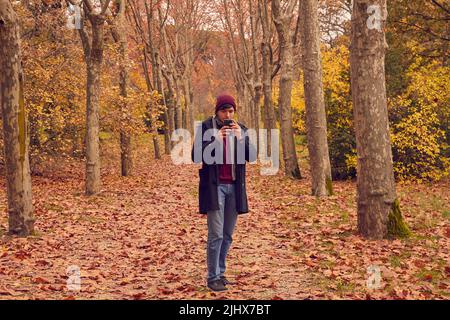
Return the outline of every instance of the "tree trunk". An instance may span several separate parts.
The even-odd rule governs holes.
[[[117,18],[118,24],[117,28],[118,34],[118,39],[115,40],[120,42],[120,74],[119,78],[120,90],[120,94],[125,102],[127,97],[128,75],[128,70],[127,66],[128,60],[128,47],[127,42],[125,9],[126,7],[126,0],[120,0],[120,4],[119,14]],[[129,132],[129,126],[127,122],[129,118],[129,110],[126,102],[121,107],[123,112],[120,114],[126,114],[127,116],[121,123],[122,127],[120,133],[121,163],[121,172],[122,176],[128,176],[131,174],[132,166],[132,159],[131,136]]]
[[[260,125],[261,119],[261,110],[260,106],[262,95],[262,87],[261,83],[257,83],[254,88],[254,93],[255,95],[253,101],[252,100],[253,106],[253,113],[254,111],[253,117],[254,122],[253,127],[256,131],[257,132],[259,132]]]
[[[9,0],[0,0],[0,103],[2,111],[2,116],[4,140],[4,150],[6,170],[6,184],[7,190],[9,233],[13,235],[26,236],[33,234],[35,221],[33,211],[31,181],[29,161],[29,140],[27,136],[27,129],[26,114],[23,95],[23,79],[21,63],[20,35],[17,17]]]
[[[100,80],[102,61],[103,58],[104,18],[94,15],[90,15],[89,19],[92,26],[92,46],[87,61],[87,73],[86,118],[86,182],[85,191],[87,195],[92,195],[100,192],[100,161],[99,138],[99,115],[100,93],[101,85]]]
[[[164,90],[162,79],[161,70],[160,58],[158,53],[152,49],[154,56],[154,60],[155,62],[153,66],[153,73],[155,76],[156,86],[158,91],[161,96],[158,104],[164,108],[162,116],[163,116],[164,143],[165,149],[165,154],[170,154],[171,146],[169,127],[169,120],[168,105]],[[158,155],[158,160],[160,157],[159,144],[158,139],[154,139],[155,155]],[[157,128],[155,128],[154,133],[158,136]]]
[[[351,43],[350,63],[351,67],[351,82],[357,150],[357,199],[358,229],[361,235],[367,238],[378,239],[409,236],[409,230],[402,218],[396,193],[395,186],[386,97],[385,78],[385,51],[387,47],[384,30],[387,16],[386,0],[372,0],[369,4],[368,0],[354,0],[353,5]]]
[[[270,26],[271,21],[269,17],[267,2],[266,0],[259,0],[258,5],[259,14],[261,21],[263,36],[261,44],[262,68],[262,78],[264,102],[264,111],[263,115],[264,125],[267,130],[267,155],[271,156],[271,129],[276,129],[276,121],[272,98],[272,65],[270,37]]]
[[[276,122],[275,111],[273,106],[272,95],[272,78],[271,74],[272,69],[272,65],[270,61],[270,48],[265,41],[262,45],[262,60],[263,83],[264,105],[264,125],[267,130],[267,153],[270,157],[271,153],[271,129],[276,129]]]
[[[179,83],[175,76],[174,75],[173,80],[173,81],[175,85],[175,97],[176,101],[174,119],[175,117],[175,129],[178,129],[183,128],[183,115],[181,101],[181,91]]]
[[[258,133],[259,131],[261,118],[260,105],[262,94],[262,81],[259,69],[260,65],[258,58],[258,53],[259,51],[256,42],[258,35],[258,20],[257,18],[258,14],[257,9],[254,10],[252,4],[253,0],[249,0],[250,17],[251,31],[252,54],[253,74],[253,106],[252,114],[253,122],[253,127]],[[257,146],[259,149],[259,134],[257,134]]]
[[[192,95],[191,88],[192,70],[194,61],[193,54],[193,46],[194,48],[190,27],[192,24],[191,22],[187,22],[188,26],[182,28],[183,47],[184,53],[182,56],[182,59],[184,66],[182,77],[183,92],[184,94],[185,108],[186,128],[193,136],[194,132],[194,115]],[[187,11],[190,18],[192,11]]]
[[[161,154],[159,146],[158,135],[157,131],[156,134],[154,134],[152,138],[154,147],[154,155],[155,159],[161,159]]]
[[[123,176],[127,176],[131,175],[132,165],[132,161],[131,157],[132,153],[131,144],[131,137],[129,133],[121,131],[120,134],[121,159],[121,175]]]
[[[189,80],[189,88],[190,100],[192,105],[192,109],[191,118],[192,127],[194,130],[195,117],[198,111],[198,108],[196,111],[195,107],[194,92],[192,81],[192,74]]]
[[[191,99],[189,85],[189,81],[187,77],[186,76],[183,80],[183,87],[185,106],[186,126],[185,128],[190,131],[192,136],[193,134],[193,125],[194,127],[193,119],[193,113]]]
[[[290,25],[292,14],[292,10],[287,10],[287,14],[281,14],[280,0],[272,0],[272,11],[274,18],[275,25],[277,30],[280,50],[280,62],[281,66],[280,70],[279,93],[278,107],[280,115],[280,124],[283,156],[285,167],[285,174],[289,177],[297,179],[301,178],[300,170],[298,164],[295,146],[294,136],[292,120],[291,98],[293,82],[293,47]]]
[[[147,17],[148,33],[148,46],[150,50],[151,54],[152,73],[154,84],[158,92],[161,96],[161,98],[158,102],[158,105],[164,107],[163,116],[164,128],[164,134],[165,152],[166,154],[170,153],[170,139],[169,134],[167,130],[167,124],[168,120],[165,95],[162,84],[161,74],[161,70],[160,57],[158,52],[155,48],[154,43],[153,31],[154,27],[157,23],[154,18],[153,1],[150,1],[150,5],[146,2],[144,3]],[[153,140],[155,155],[156,160],[161,158],[159,148],[158,133],[158,129],[156,125],[152,124],[156,122],[156,118],[155,121],[151,120],[152,126],[151,131],[153,135]],[[150,88],[148,92],[151,92]],[[151,115],[151,116],[153,120],[153,115]],[[148,73],[148,69],[146,72]]]
[[[175,117],[174,112],[175,108],[174,103],[174,92],[171,78],[173,78],[165,72],[162,72],[167,84],[167,92],[166,99],[168,118],[168,128],[170,135],[170,137],[175,129]],[[173,142],[171,140],[171,147],[173,146]]]
[[[152,104],[153,102],[152,100],[148,105],[148,111],[150,119],[150,126],[149,130],[152,137],[152,140],[154,148],[154,157],[155,159],[159,159],[161,158],[158,138],[158,134],[157,129],[155,124],[156,120],[154,116],[154,108]],[[149,75],[149,71],[147,65],[147,57],[145,49],[144,51],[144,63],[143,61],[144,74],[146,81],[147,87],[149,94],[150,95],[151,95],[153,90],[152,87]],[[159,103],[160,102],[158,102],[157,107]]]
[[[180,91],[177,79],[175,64],[173,60],[172,53],[167,37],[165,26],[161,22],[164,20],[160,5],[158,7],[158,14],[161,27],[160,32],[164,46],[165,56],[168,65],[161,69],[163,75],[166,80],[170,98],[170,103],[168,113],[169,121],[169,125],[170,135],[175,130],[182,127],[182,115],[180,95]],[[171,146],[173,146],[173,142],[171,142]]]
[[[164,107],[163,115],[164,129],[165,154],[170,154],[171,150],[171,139],[170,137],[171,133],[169,129],[170,126],[169,121],[170,123],[169,116],[169,109],[170,109],[169,105],[168,100],[166,97],[166,93],[165,93],[163,84],[162,77],[161,67],[159,54],[156,55],[157,67],[156,71],[157,73],[157,84],[158,90],[162,96],[162,104]]]
[[[322,78],[322,68],[320,46],[320,40],[318,16],[318,4],[316,0],[301,0],[300,5],[302,40],[302,46],[304,81],[304,86],[306,113],[306,120],[308,147],[312,180],[312,195],[319,196],[326,196],[332,194],[331,168],[327,140],[327,127]]]
[[[243,106],[243,122],[249,126],[251,126],[251,111],[253,103],[251,96],[251,92],[249,90],[248,86],[245,84],[243,84],[243,96],[240,105]]]

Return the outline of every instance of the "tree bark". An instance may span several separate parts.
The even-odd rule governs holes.
[[[155,47],[154,42],[155,40],[153,35],[153,31],[154,27],[157,23],[154,17],[153,2],[154,1],[150,1],[150,8],[146,1],[144,4],[146,12],[148,29],[148,39],[147,43],[150,50],[151,55],[152,73],[154,82],[154,86],[162,97],[158,102],[158,106],[165,106],[165,100],[164,93],[162,88],[161,71],[160,57],[158,51]],[[156,159],[160,159],[161,157],[158,136],[158,129],[155,124],[157,120],[151,112],[151,122],[152,126],[151,130],[153,138],[154,150]],[[168,110],[164,109],[163,117],[164,125],[164,131],[165,153],[168,154],[170,147],[170,139],[169,134],[167,130],[167,111]],[[150,88],[149,90],[150,94],[151,92]]]
[[[385,76],[385,51],[387,47],[384,30],[386,25],[387,13],[386,0],[354,0],[353,5],[350,60],[351,70],[351,82],[357,150],[357,198],[358,230],[363,237],[377,239],[408,236],[409,230],[403,221],[400,211],[395,186],[386,97]],[[380,18],[376,18],[378,13]]]
[[[280,0],[272,0],[272,12],[278,36],[280,55],[280,62],[281,66],[280,70],[279,93],[278,105],[280,116],[281,139],[285,169],[285,174],[289,177],[297,179],[301,178],[300,170],[298,164],[295,146],[294,135],[292,120],[291,98],[293,82],[293,45],[290,24],[294,7],[295,1],[291,1],[285,12],[281,12]]]
[[[267,130],[267,155],[271,156],[271,129],[276,129],[276,121],[275,112],[273,107],[272,94],[272,63],[271,34],[270,29],[271,22],[267,2],[266,0],[258,0],[258,6],[259,14],[261,21],[263,35],[261,45],[262,67],[262,81],[263,85],[264,107],[263,115],[264,125]]]
[[[174,103],[174,94],[172,82],[172,77],[166,73],[163,69],[161,69],[163,77],[165,78],[167,85],[167,95],[165,96],[165,100],[167,105],[168,121],[168,129],[171,137],[175,127],[174,108],[175,110]],[[173,146],[173,142],[171,142],[171,147]]]
[[[150,50],[151,57],[150,61],[152,65],[152,69],[153,87],[162,95],[161,89],[158,78],[159,76],[159,58],[155,49],[154,44],[153,30],[154,26],[154,20],[153,1],[150,1],[150,9],[148,3],[144,2],[147,19],[148,33],[148,37],[147,46]],[[160,159],[161,157],[158,135],[158,129],[156,124],[158,119],[154,114],[155,109],[153,105],[149,103],[150,127],[150,131],[152,138],[154,149],[154,155],[155,159]],[[147,84],[150,84],[150,80],[148,77],[148,71],[149,70],[145,69],[147,76]],[[156,110],[158,110],[161,104],[161,100],[159,100],[156,106]],[[152,94],[152,89],[148,86],[149,93]],[[146,58],[146,49],[144,49],[144,58]],[[147,66],[145,61],[145,67]]]
[[[156,59],[157,65],[156,63],[157,81],[157,87],[162,97],[162,103],[160,104],[164,106],[163,116],[164,128],[165,154],[170,154],[171,150],[171,137],[169,114],[169,109],[170,109],[168,101],[166,97],[166,92],[165,94],[162,77],[160,58],[159,54],[156,54]]]
[[[120,43],[120,73],[119,78],[120,94],[125,102],[127,97],[128,75],[128,70],[127,66],[128,60],[128,48],[125,16],[126,4],[126,0],[119,0],[119,12],[117,18],[117,39],[114,39]],[[121,114],[126,114],[126,118],[122,120],[120,132],[121,165],[121,172],[122,176],[127,176],[131,175],[132,165],[132,159],[131,136],[129,132],[129,125],[127,122],[129,118],[129,112],[127,104],[125,103],[121,106],[122,110]]]
[[[104,25],[106,18],[105,13],[111,1],[107,0],[102,3],[102,7],[100,13],[95,13],[92,3],[88,0],[83,0],[85,14],[89,20],[92,28],[92,34],[91,38],[82,27],[79,32],[83,47],[86,66],[87,77],[86,94],[86,172],[85,191],[86,195],[92,195],[98,193],[101,187],[100,166],[99,123],[99,109],[101,90],[101,73],[104,45]]]
[[[150,126],[149,130],[152,137],[153,144],[154,150],[154,158],[156,159],[160,159],[161,157],[158,138],[158,134],[157,129],[155,124],[156,120],[153,114],[154,112],[154,106],[151,104],[154,102],[150,101],[148,105],[148,111],[150,119]],[[149,92],[149,95],[151,95],[153,90],[152,87],[150,79],[149,72],[147,65],[147,55],[145,49],[144,50],[144,63],[143,61],[144,75],[146,80],[147,88]]]
[[[28,236],[34,232],[34,211],[32,203],[32,194],[29,158],[29,142],[27,131],[26,113],[23,94],[23,76],[21,64],[21,55],[19,25],[17,17],[9,0],[0,0],[0,103],[2,111],[2,115],[4,142],[4,152],[6,168],[6,182],[7,190],[9,233],[13,235]]]
[[[99,137],[99,108],[101,91],[101,84],[100,79],[103,56],[103,43],[104,33],[103,24],[104,20],[97,16],[90,17],[92,28],[92,48],[87,60],[87,79],[86,112],[86,182],[85,191],[87,195],[92,195],[98,193],[101,185],[100,174],[100,160]]]
[[[184,77],[183,82],[183,89],[185,105],[186,123],[186,129],[193,134],[193,128],[194,122],[192,106],[190,92],[189,83],[189,79],[186,77]]]
[[[258,17],[257,8],[253,9],[253,4],[251,3],[255,0],[249,0],[250,19],[251,31],[252,54],[253,76],[253,82],[252,80],[253,88],[253,105],[252,116],[253,122],[252,126],[258,133],[259,131],[261,119],[261,113],[260,106],[262,94],[262,81],[259,69],[260,68],[260,64],[258,60],[258,53],[259,51],[256,43],[258,35],[258,22],[257,15]],[[257,134],[257,146],[259,149],[259,134]]]
[[[322,77],[322,68],[320,46],[320,40],[318,14],[318,4],[316,0],[302,0],[300,3],[300,15],[302,38],[301,45],[303,58],[304,88],[306,112],[306,123],[311,175],[312,177],[312,195],[319,196],[326,196],[332,194],[331,168],[328,148],[327,135],[327,127],[323,88]]]
[[[179,129],[183,128],[183,116],[185,115],[182,109],[181,96],[181,86],[177,78],[172,73],[173,77],[173,81],[175,85],[175,95],[176,99],[175,112],[174,118],[175,116],[175,129]]]

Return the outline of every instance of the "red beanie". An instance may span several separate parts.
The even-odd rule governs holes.
[[[224,95],[220,95],[216,98],[216,102],[215,111],[217,113],[221,107],[228,104],[229,105],[233,106],[233,107],[236,112],[236,104],[234,99],[231,95],[223,94]]]

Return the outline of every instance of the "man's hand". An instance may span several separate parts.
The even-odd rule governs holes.
[[[222,138],[229,136],[232,133],[236,136],[238,140],[241,140],[242,135],[241,134],[241,128],[237,123],[237,122],[233,120],[233,122],[231,126],[222,126],[218,133],[219,137],[223,137]]]
[[[229,135],[231,131],[231,127],[227,126],[223,126],[223,128],[222,126],[218,133],[219,137],[223,138]]]
[[[237,138],[239,140],[241,140],[242,137],[241,132],[242,132],[241,128],[237,123],[237,122],[233,120],[233,122],[231,126],[231,128],[234,134]]]

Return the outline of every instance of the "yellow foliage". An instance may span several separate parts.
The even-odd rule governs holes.
[[[414,178],[420,180],[436,180],[448,176],[450,168],[450,161],[448,157],[449,147],[447,143],[445,134],[448,129],[448,124],[450,93],[448,86],[450,82],[450,69],[435,62],[423,65],[421,58],[417,58],[406,73],[411,82],[403,94],[390,100],[391,113],[400,119],[391,126],[392,131],[391,136],[393,148],[395,173],[401,179]]]

